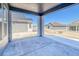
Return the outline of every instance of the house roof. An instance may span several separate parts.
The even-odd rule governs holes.
[[[51,25],[54,27],[62,27],[67,26],[63,24],[58,22],[53,22],[48,24]]]
[[[75,26],[75,25],[79,25],[79,20],[75,20],[77,21],[73,21],[70,25]]]

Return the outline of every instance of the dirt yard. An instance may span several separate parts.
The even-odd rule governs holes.
[[[56,30],[46,29],[44,30],[46,35],[55,35],[53,34],[57,35],[55,34],[59,35],[62,35],[68,37],[79,39],[79,33],[77,32],[68,31],[64,30]],[[15,33],[12,35],[12,39],[17,39],[27,37],[32,37],[37,35],[37,32],[22,32],[20,33]]]
[[[55,35],[53,34],[57,35],[55,34],[59,35],[57,34],[61,35],[73,38],[79,39],[79,33],[77,32],[68,31],[64,30],[55,30],[45,29],[45,34],[48,35]]]

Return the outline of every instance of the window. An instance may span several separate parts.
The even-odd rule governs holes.
[[[3,14],[3,38],[6,39],[8,38],[8,24],[7,13],[7,9],[4,5]]]
[[[8,27],[7,14],[7,7],[6,9],[5,5],[1,5],[0,12],[0,40],[8,40]]]

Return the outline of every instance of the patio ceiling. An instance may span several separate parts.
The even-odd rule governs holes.
[[[11,10],[17,11],[21,11],[25,13],[25,12],[35,14],[45,14],[50,12],[55,11],[59,9],[63,8],[67,6],[69,6],[75,3],[10,3],[9,5]]]
[[[39,13],[39,3],[11,3],[10,5],[14,7],[23,9],[35,12]],[[43,12],[49,9],[50,8],[51,8],[59,4],[60,3],[44,3],[46,4],[42,4],[43,9],[42,12]]]

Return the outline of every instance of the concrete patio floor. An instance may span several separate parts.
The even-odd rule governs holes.
[[[72,45],[74,41],[76,44],[75,45],[77,44],[79,47],[79,42],[75,41],[60,37],[56,36],[46,36],[44,37],[36,37],[28,38],[24,38],[21,40],[15,40],[9,43],[7,47],[4,51],[3,55],[7,56],[11,56],[9,55],[14,56],[19,56],[17,55],[24,56],[79,56],[79,48],[73,47],[75,46],[68,45],[67,46],[68,42],[70,43],[71,41]],[[67,42],[67,44],[63,44],[66,43]],[[64,43],[61,43],[62,42]]]

